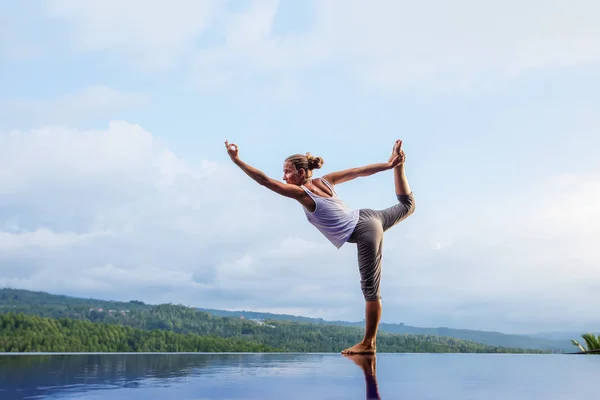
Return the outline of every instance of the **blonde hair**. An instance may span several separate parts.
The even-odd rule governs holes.
[[[308,153],[304,154],[306,155],[296,154],[292,155],[286,158],[285,162],[290,162],[297,170],[304,169],[306,173],[308,179],[312,176],[312,170],[321,168],[324,162],[323,158],[319,157],[315,157]]]

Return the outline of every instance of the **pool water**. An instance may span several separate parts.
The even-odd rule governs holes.
[[[400,354],[380,353],[375,357],[359,356],[349,357],[338,354],[293,353],[239,354],[206,353],[62,354],[5,354],[0,354],[0,399],[42,399],[46,398],[79,399],[220,399],[347,399],[462,399],[528,399],[588,399],[597,397],[597,384],[600,374],[600,356],[585,355],[459,354]]]

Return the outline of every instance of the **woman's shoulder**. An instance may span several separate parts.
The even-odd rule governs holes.
[[[332,190],[333,190],[334,185],[328,180],[327,179],[326,177],[322,176],[317,178],[315,179],[317,179],[324,184],[324,185]]]

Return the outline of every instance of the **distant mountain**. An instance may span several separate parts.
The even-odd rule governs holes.
[[[423,327],[417,327],[401,324],[381,323],[379,330],[384,332],[403,334],[430,335],[448,337],[495,346],[548,350],[555,352],[571,352],[575,350],[569,339],[578,338],[580,333],[569,336],[569,333],[547,337],[542,336],[507,334],[491,331],[484,331],[464,329],[456,329],[444,327],[431,328]],[[284,314],[279,314],[245,311],[231,311],[203,308],[197,309],[217,316],[230,316],[261,320],[282,320],[329,325],[337,325],[353,327],[364,327],[364,322],[335,321]]]
[[[292,326],[296,326],[298,339],[301,343],[309,335],[321,337],[325,331],[330,332],[332,327],[339,326],[342,330],[336,330],[336,335],[354,335],[358,337],[362,334],[363,322],[329,321],[319,318],[311,318],[291,315],[242,311],[224,311],[224,310],[165,305],[154,306],[135,300],[124,302],[74,297],[16,289],[0,289],[0,314],[11,312],[55,318],[72,318],[97,322],[115,323],[145,329],[165,329],[180,333],[214,334],[225,337],[234,337],[259,330],[263,344],[279,347],[285,342],[274,343],[267,340],[267,330],[255,326],[265,326],[264,320],[285,322],[280,329],[288,329]],[[414,340],[432,340],[439,337],[443,346],[449,346],[448,338],[487,346],[517,349],[538,350],[558,352],[575,350],[569,340],[559,341],[520,335],[512,335],[495,332],[442,328],[424,328],[398,324],[381,323],[380,330],[382,334],[405,334],[422,337]],[[233,321],[258,320],[258,324],[243,323],[243,327]],[[346,329],[355,328],[351,331]]]

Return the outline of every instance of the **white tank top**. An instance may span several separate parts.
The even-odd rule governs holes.
[[[333,195],[331,199],[314,194],[303,185],[301,186],[311,197],[315,201],[316,207],[315,211],[311,212],[303,206],[304,211],[309,222],[315,226],[331,243],[339,249],[350,237],[357,223],[359,216],[359,210],[348,208],[338,196],[333,187],[327,180],[322,178],[320,179],[332,190]]]

